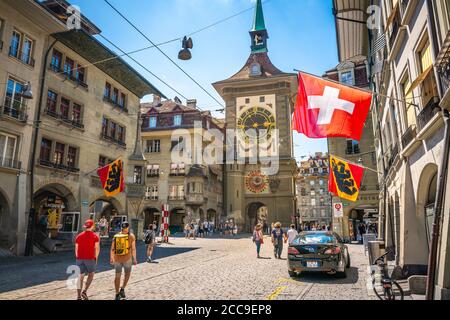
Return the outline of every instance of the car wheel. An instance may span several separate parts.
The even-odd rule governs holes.
[[[351,266],[351,260],[350,255],[347,250],[347,261],[346,268],[350,268]]]
[[[347,278],[348,274],[347,276],[347,269],[348,271],[347,267],[344,272],[340,272],[336,273],[336,277],[342,279],[343,279]]]
[[[297,277],[297,273],[293,271],[288,271],[290,277],[293,278]]]

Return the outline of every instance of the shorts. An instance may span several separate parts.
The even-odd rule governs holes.
[[[129,261],[124,263],[122,263],[116,262],[114,265],[116,274],[117,273],[122,273],[122,268],[127,274],[131,272],[133,263],[132,264],[132,260]]]
[[[97,260],[78,260],[77,259],[76,264],[80,269],[80,274],[83,275],[81,274],[87,275],[85,274],[95,273],[97,264],[96,261]]]

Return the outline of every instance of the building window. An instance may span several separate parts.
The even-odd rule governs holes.
[[[17,143],[18,140],[17,137],[9,135],[2,133],[0,133],[0,166],[12,167],[16,157]]]
[[[133,180],[134,184],[142,184],[142,169],[144,169],[140,166],[135,166],[134,169],[134,173]]]
[[[57,94],[54,92],[50,90],[48,90],[47,101],[47,113],[52,114],[50,115],[56,116],[57,114]]]
[[[64,73],[70,78],[74,77],[73,76],[73,71],[75,67],[75,63],[72,59],[68,58],[66,58],[64,66]]]
[[[50,67],[53,71],[58,72],[60,72],[62,63],[63,55],[62,53],[55,49],[54,48],[52,55],[52,57]]]
[[[109,100],[111,95],[111,84],[107,83],[105,85],[104,94],[104,98]]]
[[[4,112],[14,117],[18,117],[19,112],[23,109],[24,106],[22,94],[23,90],[23,84],[10,78],[8,81],[5,99],[5,106],[6,108]]]
[[[81,66],[78,63],[76,71],[76,78],[77,82],[81,83],[85,83],[85,68]]]
[[[156,185],[151,186],[147,187],[146,192],[146,200],[158,200],[159,197],[158,192],[158,186]]]
[[[124,143],[125,141],[125,131],[124,127],[123,127],[119,125],[117,128],[118,134],[118,141]]]
[[[67,166],[70,168],[75,168],[76,164],[77,150],[77,148],[71,147],[68,148],[67,162]]]
[[[158,177],[160,174],[160,166],[158,165],[147,165],[147,177]]]
[[[149,122],[149,128],[156,128],[157,126],[157,117],[150,117]]]
[[[31,64],[32,56],[33,45],[33,41],[28,38],[25,37],[23,44],[22,50],[21,61],[27,64]]]
[[[316,206],[316,199],[311,199],[311,206],[314,206],[312,207]]]
[[[17,31],[13,31],[10,44],[9,56],[14,57],[18,59],[24,63],[34,67],[34,61],[32,57],[34,45],[34,41],[25,35],[22,34]]]
[[[180,175],[184,175],[185,173],[185,164],[176,164],[172,163],[171,165],[171,169],[170,174],[173,175],[177,176]]]
[[[73,104],[72,113],[72,121],[76,123],[81,123],[81,120],[82,106],[76,103]]]
[[[65,145],[57,142],[55,146],[55,150],[53,159],[53,163],[57,165],[62,165],[64,160],[65,149]]]
[[[102,133],[103,137],[107,137],[110,135],[108,135],[109,119],[108,119],[104,117],[103,116],[102,125]]]
[[[347,146],[346,153],[349,154],[359,154],[360,152],[359,142],[355,140],[348,139],[347,142]]]
[[[110,126],[109,137],[115,140],[116,139],[117,129],[117,124],[111,121],[110,124]]]
[[[40,160],[43,161],[50,162],[51,158],[52,141],[51,141],[47,139],[43,138],[41,142],[40,155]]]
[[[61,115],[63,119],[67,120],[69,119],[70,105],[70,100],[67,99],[62,97],[61,99],[61,103],[60,107]]]
[[[107,158],[103,156],[100,155],[99,157],[98,166],[100,168],[105,167],[107,163]]]
[[[159,153],[161,152],[160,145],[161,147],[161,143],[160,140],[147,140],[146,153]]]
[[[340,82],[344,84],[352,86],[354,83],[353,72],[351,71],[345,71],[347,72],[342,72],[340,75]]]
[[[124,93],[120,93],[118,103],[119,105],[122,109],[125,108],[126,99],[126,95]]]
[[[169,200],[184,200],[184,185],[173,185],[169,187]]]
[[[119,92],[118,89],[114,88],[112,92],[111,100],[113,103],[117,103],[118,99]]]
[[[182,116],[180,115],[175,115],[174,118],[174,126],[181,126],[182,122]]]
[[[259,101],[261,102],[259,103],[264,103],[265,102],[265,98],[263,95],[262,97],[260,97]]]

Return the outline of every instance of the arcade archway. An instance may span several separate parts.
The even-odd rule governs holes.
[[[6,198],[3,194],[1,190],[0,191],[0,247],[9,245],[8,244],[8,237],[9,223],[10,213],[9,204]]]
[[[145,229],[151,224],[155,221],[157,225],[159,225],[161,217],[161,211],[156,208],[152,207],[148,207],[146,208],[145,208],[143,213],[144,223],[144,229]]]
[[[249,204],[246,211],[246,215],[245,228],[246,232],[253,232],[254,227],[260,222],[263,226],[264,230],[266,230],[269,223],[268,218],[268,207],[264,204],[260,202],[255,202],[250,204]]]
[[[172,234],[180,232],[183,232],[185,223],[195,222],[194,221],[190,221],[191,219],[187,214],[185,209],[183,208],[175,208],[170,211],[170,218],[169,222],[170,230]]]

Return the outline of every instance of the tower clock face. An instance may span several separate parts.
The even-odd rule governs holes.
[[[237,126],[241,137],[245,142],[260,140],[264,139],[267,140],[272,140],[273,131],[276,127],[276,120],[274,114],[269,110],[262,107],[254,107],[249,109],[248,109],[241,114],[237,121]]]

